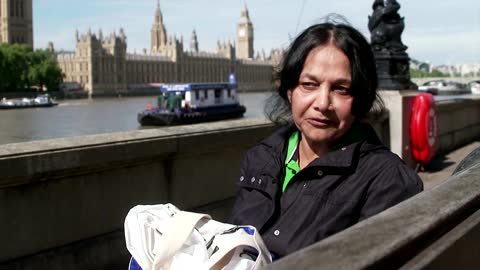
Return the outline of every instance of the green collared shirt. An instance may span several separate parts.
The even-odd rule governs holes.
[[[295,174],[299,172],[300,170],[299,164],[297,159],[294,159],[294,155],[297,150],[298,146],[299,138],[300,135],[298,130],[295,130],[290,136],[288,143],[287,154],[285,162],[286,168],[286,172],[283,184],[282,191],[283,192],[284,192],[288,184]]]
[[[300,171],[300,167],[298,161],[298,145],[300,137],[300,132],[296,129],[290,136],[288,142],[287,153],[285,163],[286,170],[282,188],[282,192],[284,192],[289,183],[294,176],[296,174]],[[353,122],[352,126],[348,132],[332,147],[330,151],[334,151],[351,144],[362,140],[366,139],[364,135],[361,130],[361,125],[356,122]]]

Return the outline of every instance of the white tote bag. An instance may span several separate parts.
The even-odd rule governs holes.
[[[263,242],[257,230],[252,226],[237,226],[212,220],[208,215],[182,211],[170,204],[162,205],[139,205],[130,210],[125,220],[125,233],[126,245],[133,258],[129,267],[133,270],[136,263],[143,270],[171,270],[190,269],[213,270],[256,270],[272,261],[271,255]]]

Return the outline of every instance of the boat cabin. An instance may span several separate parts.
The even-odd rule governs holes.
[[[158,98],[158,108],[168,110],[181,109],[193,109],[207,107],[211,107],[233,105],[238,105],[239,101],[237,93],[237,85],[229,83],[190,83],[186,84],[166,84],[161,86],[161,94]]]

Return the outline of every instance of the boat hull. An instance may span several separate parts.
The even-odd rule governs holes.
[[[155,109],[147,110],[138,113],[137,118],[138,122],[143,126],[148,126],[150,125],[163,126],[189,124],[223,120],[243,117],[246,110],[245,106],[241,105],[235,105],[233,106],[220,106],[213,108],[206,108],[200,109],[179,111],[175,112],[163,111]]]
[[[58,103],[50,103],[46,104],[35,104],[21,105],[13,104],[15,105],[4,104],[0,104],[0,109],[24,109],[29,108],[46,107],[52,107],[58,105]]]

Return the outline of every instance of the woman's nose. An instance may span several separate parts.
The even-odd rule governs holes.
[[[318,91],[315,97],[314,106],[315,109],[322,112],[330,110],[332,105],[331,103],[330,90],[326,87],[321,87]]]

